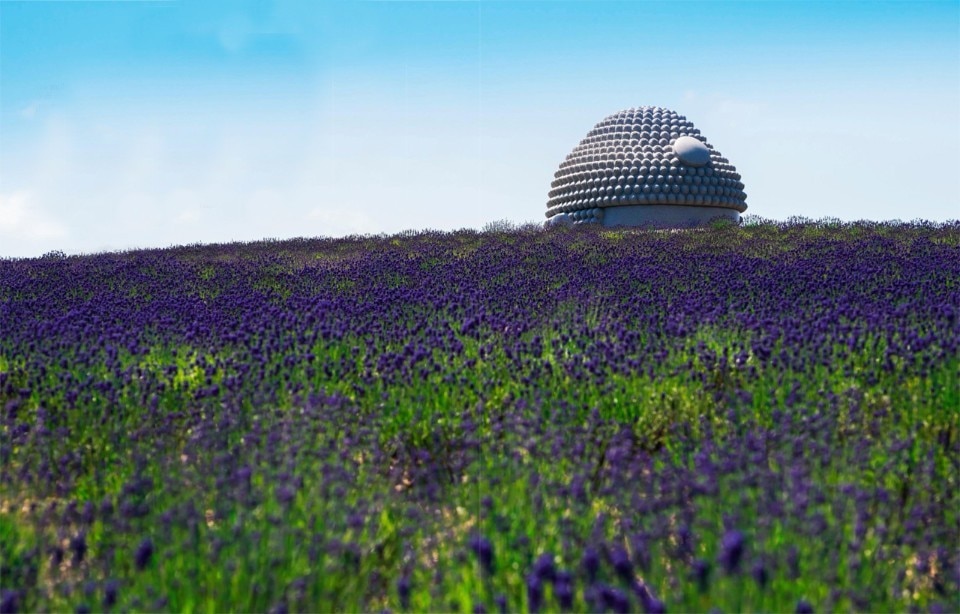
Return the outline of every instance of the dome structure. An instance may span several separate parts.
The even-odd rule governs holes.
[[[734,166],[715,149],[685,117],[665,108],[648,106],[628,109],[609,116],[595,126],[564,160],[555,174],[547,197],[547,226],[594,223],[610,226],[630,226],[691,227],[719,218],[737,221],[747,207],[743,184]]]

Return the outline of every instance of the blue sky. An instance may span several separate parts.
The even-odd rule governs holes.
[[[495,220],[542,221],[549,184],[558,164],[598,120],[625,107],[660,104],[687,116],[744,177],[750,213],[767,218],[920,219],[940,221],[960,218],[960,2],[820,2],[382,1],[267,2],[198,0],[37,2],[0,0],[0,257],[39,255],[54,248],[74,253],[191,243],[473,227]]]

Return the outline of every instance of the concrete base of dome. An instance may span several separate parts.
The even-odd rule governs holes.
[[[680,228],[692,227],[704,225],[718,218],[735,222],[739,222],[740,214],[737,210],[723,207],[672,205],[628,205],[624,206],[607,207],[602,209],[602,225],[606,227],[627,226],[646,226]]]

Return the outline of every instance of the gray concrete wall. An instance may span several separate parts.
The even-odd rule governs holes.
[[[672,205],[635,205],[626,206],[607,207],[603,209],[602,222],[604,227],[653,225],[658,226],[679,228],[703,225],[718,217],[735,222],[739,221],[740,213],[734,209],[719,207]]]

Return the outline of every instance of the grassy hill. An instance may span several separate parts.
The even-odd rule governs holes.
[[[960,597],[960,225],[795,222],[764,222],[675,233],[587,228],[547,231],[531,228],[246,243],[0,262],[0,581],[4,611],[136,610],[169,611],[698,611],[957,610]]]

